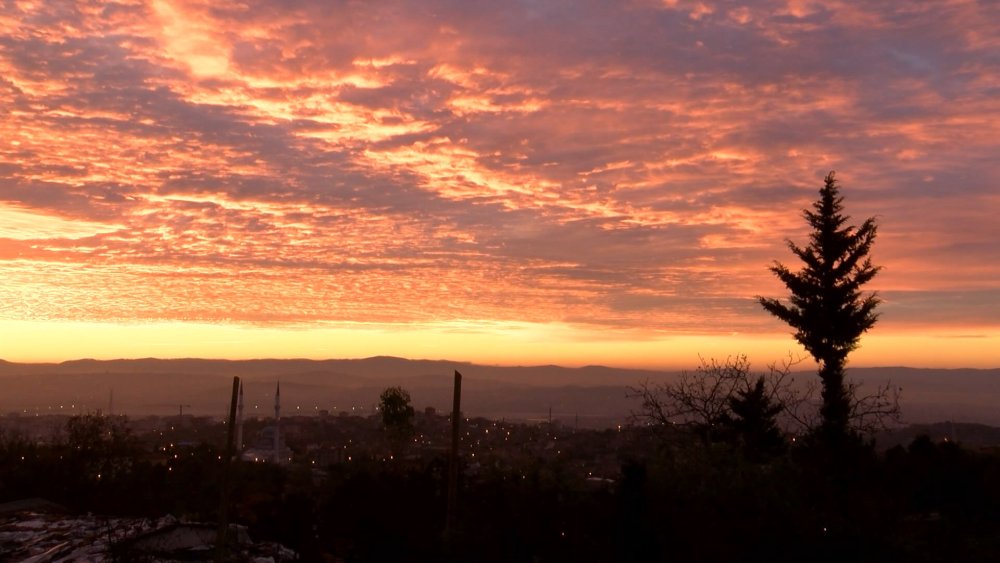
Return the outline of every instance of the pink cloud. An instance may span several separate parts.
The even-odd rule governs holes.
[[[765,269],[771,259],[790,260],[782,240],[805,237],[798,210],[807,205],[828,169],[839,170],[852,216],[878,215],[884,225],[875,260],[887,266],[878,282],[888,295],[885,323],[915,323],[914,309],[947,324],[988,324],[979,311],[996,306],[997,252],[981,241],[995,239],[998,132],[993,5],[957,2],[905,6],[818,2],[637,2],[620,5],[555,1],[499,6],[464,2],[365,5],[262,1],[251,6],[172,0],[147,2],[10,5],[0,18],[0,204],[47,219],[0,240],[0,271],[17,285],[2,300],[4,318],[165,319],[268,323],[380,320],[556,320],[602,326],[694,329],[709,320],[722,331],[775,329],[746,299],[779,290]],[[936,294],[949,313],[931,313]]]

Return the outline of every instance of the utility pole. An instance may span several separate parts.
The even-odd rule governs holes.
[[[275,413],[274,442],[274,452],[273,450],[274,463],[281,464],[280,436],[280,382],[276,384],[275,403],[274,409]]]
[[[236,435],[236,450],[242,453],[244,445],[243,432],[244,410],[244,392],[242,382],[240,382],[239,389],[237,412]]]
[[[458,449],[460,428],[460,421],[461,385],[462,375],[456,370],[454,374],[454,386],[452,420],[452,443],[449,458],[445,534],[445,541],[449,550],[453,541],[457,504],[459,465]]]
[[[223,469],[219,518],[219,524],[216,541],[216,561],[225,561],[227,553],[228,519],[231,468],[234,455],[234,431],[240,382],[239,377],[234,377],[228,418],[227,437],[225,448],[225,456],[223,460]]]

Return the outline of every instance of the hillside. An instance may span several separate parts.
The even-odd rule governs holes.
[[[241,361],[184,359],[80,360],[54,364],[24,364],[0,362],[0,377],[5,391],[0,398],[0,412],[38,413],[107,410],[112,399],[114,411],[138,415],[176,413],[181,405],[191,414],[216,416],[224,413],[232,376],[244,378],[247,408],[264,416],[273,408],[274,383],[281,381],[283,407],[285,413],[327,410],[333,413],[346,410],[369,411],[383,387],[399,384],[410,391],[416,408],[431,406],[444,410],[450,403],[453,370],[463,372],[463,409],[472,414],[523,419],[547,417],[550,410],[555,417],[588,425],[610,424],[624,420],[636,404],[626,397],[627,387],[646,380],[666,381],[676,377],[678,373],[593,366],[572,369],[556,366],[487,366],[458,362],[375,357],[350,360],[255,360]],[[914,423],[948,420],[1000,425],[994,398],[1000,396],[1000,370],[955,369],[951,370],[889,367],[852,369],[849,376],[870,386],[890,380],[902,389],[904,421]],[[796,374],[799,381],[809,381],[813,373]]]

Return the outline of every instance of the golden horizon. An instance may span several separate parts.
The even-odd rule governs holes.
[[[813,360],[787,334],[749,335],[669,335],[609,338],[600,332],[559,325],[513,324],[474,332],[454,326],[428,326],[419,330],[389,326],[306,328],[297,329],[174,323],[123,325],[87,323],[16,323],[0,322],[7,348],[19,351],[0,355],[6,361],[21,363],[50,363],[85,359],[106,360],[129,359],[208,359],[231,360],[275,359],[359,359],[378,356],[392,356],[415,360],[459,361],[483,365],[557,365],[568,367],[595,365],[627,369],[682,370],[698,367],[701,358],[722,359],[744,354],[759,368],[791,358],[802,358],[800,366],[813,366]],[[1000,348],[1000,333],[974,334],[959,332],[933,334],[899,332],[895,334],[871,334],[863,337],[861,347],[849,357],[849,367],[977,368],[984,369],[1000,368],[995,355],[986,351]],[[62,343],[56,352],[46,342],[47,337]]]

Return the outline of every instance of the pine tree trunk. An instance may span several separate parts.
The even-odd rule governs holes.
[[[838,442],[848,434],[848,421],[850,409],[850,404],[844,382],[845,375],[843,358],[831,358],[824,361],[819,373],[822,383],[822,390],[821,397],[823,403],[820,412],[822,418],[821,435],[833,442]]]

